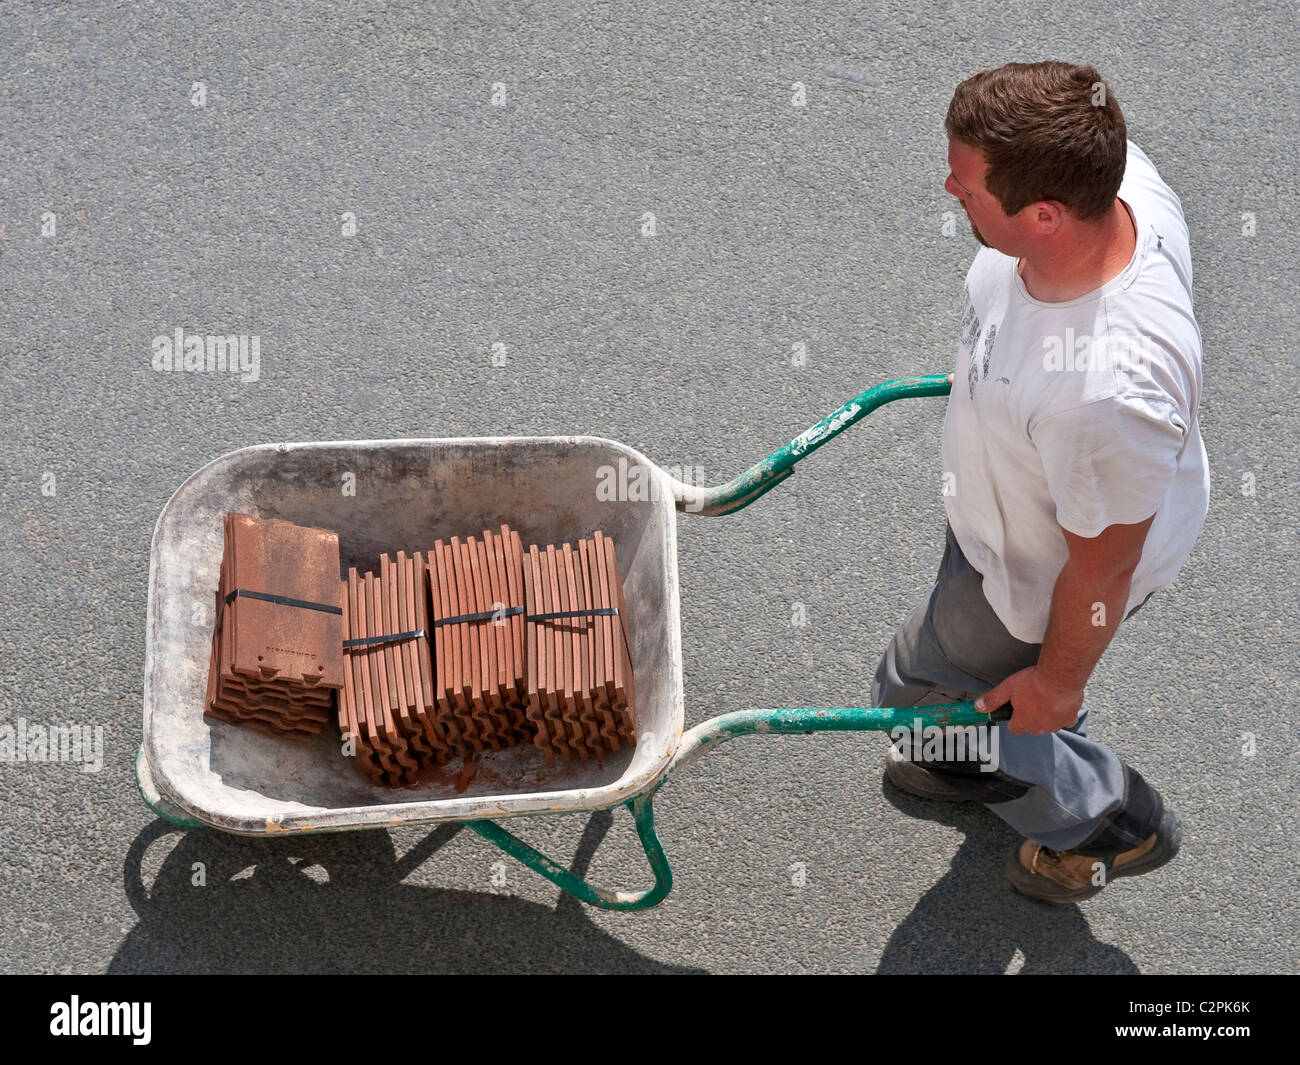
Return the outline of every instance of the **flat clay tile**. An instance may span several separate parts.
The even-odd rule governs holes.
[[[337,536],[331,531],[231,512],[223,517],[223,553],[215,601],[214,630],[204,711],[214,719],[280,735],[301,737],[315,734],[334,716],[335,697],[342,686],[342,620],[338,607],[340,574]]]

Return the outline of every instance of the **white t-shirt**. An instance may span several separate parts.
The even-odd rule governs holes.
[[[1050,304],[1031,298],[1017,270],[1018,260],[982,247],[968,272],[953,387],[946,414],[942,447],[945,507],[954,536],[970,563],[983,575],[985,596],[1010,633],[1024,642],[1041,643],[1046,631],[1055,581],[1069,554],[1061,528],[1083,537],[1095,537],[1111,524],[1134,524],[1156,514],[1133,578],[1125,614],[1154,591],[1171,584],[1191,550],[1208,510],[1209,472],[1197,416],[1201,389],[1201,340],[1192,307],[1189,235],[1179,200],[1141,150],[1129,140],[1125,175],[1118,195],[1134,216],[1138,237],[1134,256],[1122,273],[1088,295]]]

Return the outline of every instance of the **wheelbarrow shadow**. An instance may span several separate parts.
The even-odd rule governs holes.
[[[884,798],[904,815],[956,828],[965,834],[947,872],[924,895],[890,937],[876,971],[881,974],[958,973],[962,974],[1043,973],[1135,974],[1141,971],[1123,950],[1095,939],[1079,904],[1061,906],[1030,900],[1013,892],[1002,870],[1007,857],[1021,838],[985,807],[977,803],[943,803],[916,798],[896,788],[886,777],[881,779]]]
[[[589,907],[565,894],[554,908],[508,895],[432,888],[401,881],[455,836],[463,825],[441,825],[399,860],[388,831],[375,830],[254,840],[203,829],[189,829],[165,859],[150,889],[144,885],[142,863],[149,846],[178,828],[159,818],[137,835],[123,863],[126,894],[139,918],[109,962],[109,973],[680,973],[701,971],[662,964],[636,952],[592,922]],[[582,877],[613,819],[607,810],[588,820],[572,869]]]

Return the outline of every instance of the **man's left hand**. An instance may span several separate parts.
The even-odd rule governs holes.
[[[1063,690],[1038,672],[1038,666],[1032,666],[1014,673],[975,701],[975,709],[988,714],[1010,702],[1013,706],[1013,715],[1007,723],[1008,729],[1015,734],[1042,735],[1072,726],[1076,721],[1083,702],[1084,692]]]

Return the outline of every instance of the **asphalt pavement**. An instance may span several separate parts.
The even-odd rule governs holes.
[[[0,726],[28,722],[103,728],[103,767],[0,761],[0,969],[11,972],[1296,972],[1299,953],[1295,784],[1300,769],[1295,385],[1298,366],[1296,11],[1289,2],[1096,4],[698,4],[450,3],[27,5],[7,13],[0,41],[1,517]],[[1017,837],[984,808],[937,808],[884,785],[880,736],[845,734],[738,739],[671,780],[655,804],[676,886],[647,914],[609,915],[572,901],[467,830],[371,832],[271,842],[168,828],[136,794],[150,537],[161,507],[189,474],[225,451],[267,441],[594,433],[722,483],[877,381],[953,368],[964,274],[978,246],[947,193],[943,116],[955,84],[983,67],[1049,58],[1093,62],[1115,88],[1133,137],[1182,199],[1190,228],[1205,371],[1202,423],[1214,483],[1208,520],[1183,574],[1120,631],[1089,685],[1092,730],[1141,770],[1183,814],[1186,841],[1176,863],[1060,910],[1013,896],[1000,870]],[[678,518],[687,724],[745,707],[865,706],[874,665],[894,627],[929,589],[942,551],[941,398],[887,405],[809,459],[767,497],[735,516]],[[522,837],[600,881],[631,888],[649,880],[627,812],[526,821]],[[155,370],[154,339],[176,331],[258,337],[255,374]]]

